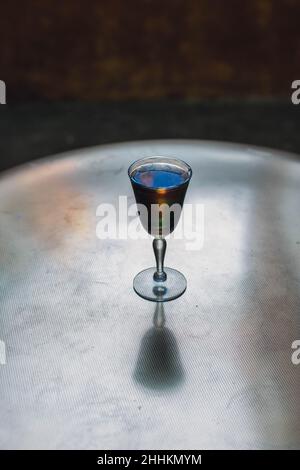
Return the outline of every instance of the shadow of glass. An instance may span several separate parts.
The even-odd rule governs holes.
[[[165,321],[164,304],[161,302],[157,302],[153,319],[154,326],[147,331],[142,339],[138,356],[136,367],[134,373],[134,380],[146,388],[160,390],[172,389],[180,385],[184,380],[184,371],[181,360],[177,341],[172,331],[165,327]]]

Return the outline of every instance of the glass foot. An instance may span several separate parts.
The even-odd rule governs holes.
[[[138,295],[147,300],[158,302],[163,302],[173,300],[179,297],[185,292],[187,286],[186,277],[178,271],[174,269],[166,267],[164,270],[167,275],[167,279],[162,282],[158,282],[154,281],[153,276],[157,269],[153,267],[142,271],[135,276],[133,283],[134,290]]]

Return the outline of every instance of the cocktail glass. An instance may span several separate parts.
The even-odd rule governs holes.
[[[177,298],[185,292],[187,283],[183,274],[176,270],[168,267],[164,267],[164,261],[167,243],[165,237],[174,230],[179,220],[185,196],[192,174],[191,166],[179,159],[158,156],[156,157],[147,157],[134,162],[129,168],[128,173],[133,189],[142,225],[153,237],[153,248],[157,266],[143,270],[134,277],[133,286],[136,293],[147,300],[159,302],[169,301]]]

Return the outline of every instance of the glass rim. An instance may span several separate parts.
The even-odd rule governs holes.
[[[133,181],[136,185],[146,189],[155,191],[161,189],[165,189],[169,190],[176,189],[188,183],[192,176],[192,169],[188,163],[183,160],[174,157],[154,156],[149,157],[144,157],[140,159],[136,160],[129,166],[128,171],[128,175],[131,181]],[[187,176],[184,181],[177,185],[162,187],[152,188],[148,186],[141,183],[137,182],[132,178],[132,174],[134,170],[138,169],[140,163],[141,166],[149,161],[159,161],[160,159],[160,163],[164,163],[168,164],[169,162],[175,164],[177,163],[179,168],[185,167],[183,169],[187,172]]]

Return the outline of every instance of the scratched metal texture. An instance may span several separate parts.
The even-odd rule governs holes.
[[[299,210],[300,188],[300,162],[291,154],[261,148],[201,141],[149,141],[111,145],[76,151],[29,164],[3,174],[0,179],[0,339],[6,345],[6,365],[0,365],[0,448],[5,449],[74,449],[164,449],[190,448],[257,449],[300,448],[300,368],[291,363],[291,343],[300,337],[299,327],[300,301],[300,225]],[[193,252],[187,249],[186,240],[169,240],[165,264],[183,271],[188,281],[187,291],[180,299],[164,304],[164,312],[157,310],[157,304],[140,299],[132,290],[132,279],[139,270],[154,265],[150,240],[101,240],[96,237],[96,208],[101,203],[117,204],[119,195],[128,195],[131,204],[133,197],[126,170],[133,160],[149,155],[175,156],[185,160],[193,167],[193,176],[185,202],[204,205],[204,243],[202,249]]]

